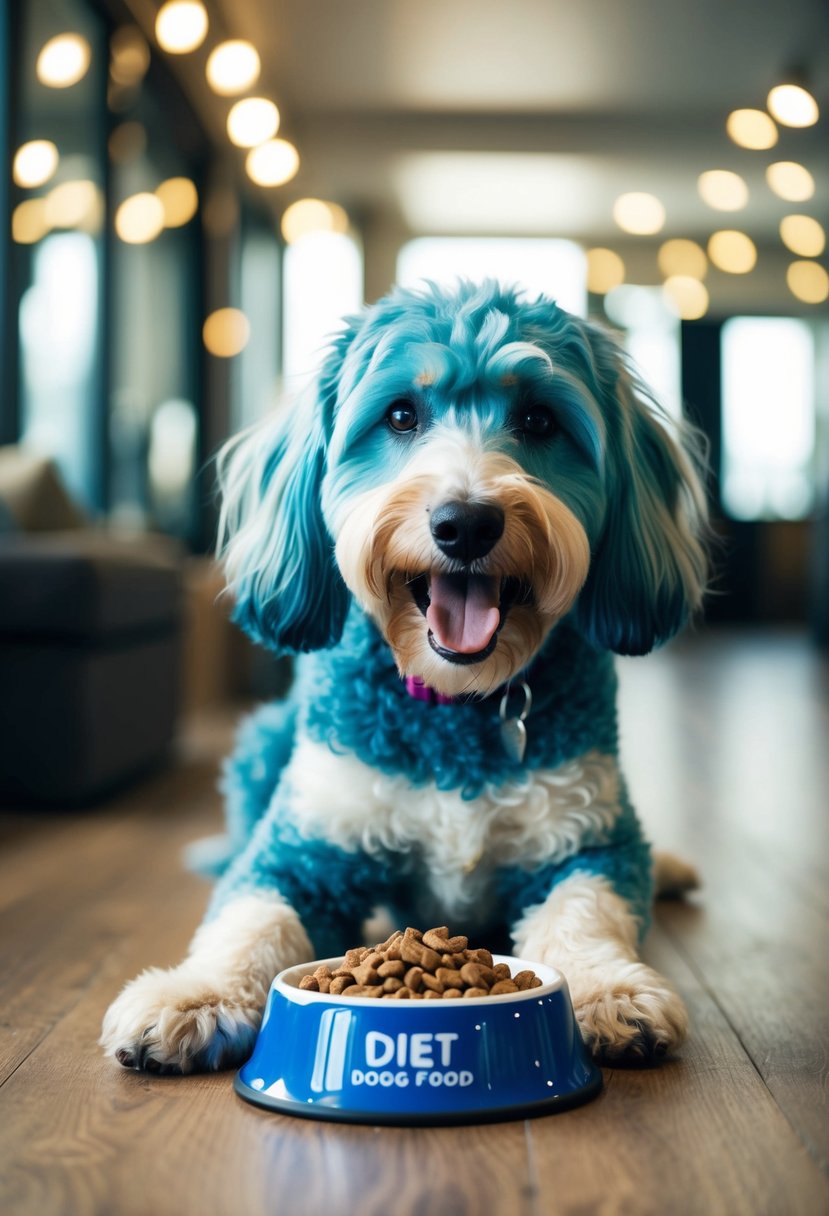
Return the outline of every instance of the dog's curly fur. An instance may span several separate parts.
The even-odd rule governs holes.
[[[187,960],[171,972],[148,971],[127,986],[107,1013],[102,1042],[125,1066],[183,1072],[235,1064],[248,1051],[274,971],[311,956],[335,955],[357,940],[361,923],[381,904],[401,923],[448,923],[490,937],[506,931],[520,956],[556,965],[566,974],[584,1037],[605,1058],[644,1058],[674,1048],[685,1035],[685,1009],[667,982],[637,959],[653,893],[651,858],[619,772],[613,653],[643,654],[673,635],[701,603],[705,577],[703,496],[684,429],[666,423],[609,335],[542,298],[527,302],[514,290],[463,283],[454,290],[397,291],[349,322],[337,339],[305,404],[230,443],[221,460],[223,553],[237,620],[256,638],[279,652],[302,653],[289,701],[260,710],[243,728],[225,776],[229,832],[211,863],[222,876]],[[505,690],[520,702],[519,681],[533,693],[523,758],[502,742],[498,709]],[[673,863],[665,879],[675,892],[693,883],[693,873]],[[404,679],[421,684],[417,699]]]

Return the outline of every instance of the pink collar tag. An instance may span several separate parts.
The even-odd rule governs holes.
[[[459,698],[444,695],[427,685],[421,677],[415,676],[407,676],[405,680],[405,686],[408,693],[414,700],[440,705],[449,705],[458,703]]]

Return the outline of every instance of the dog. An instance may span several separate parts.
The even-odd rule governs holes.
[[[484,944],[506,930],[516,955],[563,971],[585,1041],[604,1061],[650,1060],[676,1048],[686,1035],[686,1011],[669,983],[637,957],[655,891],[652,859],[619,770],[613,654],[641,655],[670,638],[701,605],[706,580],[705,503],[694,452],[656,407],[609,333],[542,298],[531,300],[496,283],[398,289],[345,324],[304,403],[231,442],[220,458],[222,552],[237,623],[278,653],[300,655],[289,699],[262,709],[244,725],[226,772],[228,831],[224,871],[185,960],[171,970],[148,969],[125,987],[105,1016],[101,1043],[124,1067],[177,1073],[234,1066],[250,1054],[272,978],[280,969],[309,959],[338,955],[361,939],[361,926],[377,907],[389,909],[395,924],[450,924]],[[693,871],[669,860],[660,881],[677,891],[694,884]]]

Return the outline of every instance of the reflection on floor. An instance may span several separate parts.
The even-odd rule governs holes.
[[[653,839],[692,858],[704,872],[705,888],[690,905],[662,906],[648,943],[649,958],[675,980],[692,1009],[693,1036],[679,1059],[654,1070],[607,1070],[603,1096],[580,1110],[530,1122],[476,1128],[407,1130],[323,1125],[277,1117],[244,1105],[232,1094],[228,1075],[178,1080],[123,1073],[102,1060],[95,1042],[101,1014],[120,984],[150,962],[164,966],[179,958],[206,902],[207,888],[180,868],[180,847],[220,822],[215,769],[232,736],[227,713],[192,724],[175,767],[93,813],[4,817],[0,866],[0,990],[3,1008],[0,1068],[0,1207],[17,1213],[252,1214],[286,1210],[293,1215],[520,1213],[825,1213],[829,1208],[829,1130],[824,1101],[827,1016],[827,798],[829,794],[829,667],[800,635],[720,633],[689,638],[653,658],[620,662],[623,746],[631,789]]]

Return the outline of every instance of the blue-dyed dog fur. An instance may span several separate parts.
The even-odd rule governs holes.
[[[301,837],[290,815],[290,792],[280,780],[298,732],[387,774],[402,774],[414,785],[461,791],[473,816],[475,796],[535,769],[550,769],[591,751],[618,757],[614,653],[643,654],[673,635],[700,601],[702,552],[681,516],[689,509],[688,468],[607,334],[542,299],[530,303],[491,282],[479,288],[463,283],[455,290],[397,291],[350,322],[335,342],[308,406],[259,435],[244,489],[228,511],[227,530],[247,527],[245,552],[234,571],[235,620],[274,651],[298,654],[295,685],[286,703],[263,707],[244,724],[224,777],[229,834],[210,916],[240,893],[277,889],[297,911],[319,957],[335,956],[359,940],[361,923],[379,903],[389,906],[400,923],[417,923],[420,858],[411,853],[345,851],[323,837]],[[476,427],[489,443],[500,444],[572,510],[588,535],[592,555],[589,576],[569,615],[554,628],[522,674],[534,693],[524,763],[509,758],[499,735],[498,695],[443,706],[409,697],[381,632],[350,595],[334,561],[332,537],[352,498],[404,471],[410,448],[382,424],[389,402],[407,392],[425,357],[434,373],[418,404],[423,430],[440,423]],[[644,932],[652,898],[650,852],[622,784],[620,814],[605,834],[584,838],[580,852],[560,863],[504,866],[494,872],[486,908],[477,910],[480,925],[508,927],[573,872],[602,875],[628,901]],[[517,394],[528,386],[554,409],[560,428],[555,444],[518,446],[509,422]],[[541,360],[527,354],[527,342],[544,352]]]

